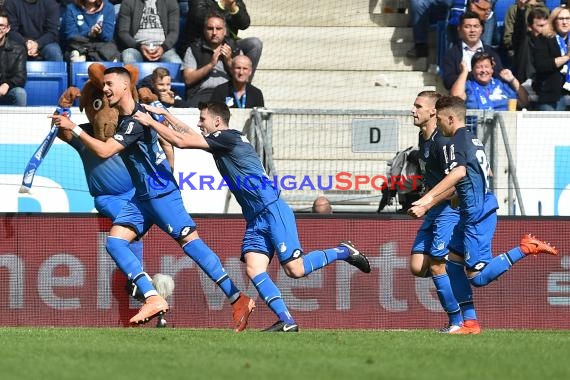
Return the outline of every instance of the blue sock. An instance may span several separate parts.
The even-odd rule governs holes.
[[[312,272],[322,268],[331,263],[337,260],[343,260],[348,258],[348,249],[344,247],[339,247],[330,249],[313,251],[303,256],[304,274],[306,276]]]
[[[143,263],[143,244],[142,240],[133,240],[129,245],[130,250],[131,250],[141,264],[142,267]]]
[[[463,265],[453,261],[447,261],[446,266],[446,270],[448,274],[453,293],[461,309],[464,320],[476,320],[477,318],[473,300],[473,295],[471,285],[468,279]]]
[[[106,242],[106,250],[113,259],[119,268],[128,278],[133,280],[142,294],[146,297],[157,294],[155,289],[152,284],[149,277],[143,271],[141,263],[130,249],[129,241],[120,238],[108,236]]]
[[[475,286],[479,287],[484,286],[495,280],[509,269],[515,263],[525,257],[521,250],[517,247],[508,252],[495,257],[474,277],[470,279],[471,283]]]
[[[233,302],[239,298],[240,292],[231,279],[223,267],[217,255],[200,239],[196,239],[186,243],[183,247],[183,251],[196,262],[199,267],[219,286],[229,300]]]
[[[460,308],[454,296],[451,286],[449,277],[446,273],[441,275],[433,276],[432,278],[436,288],[437,294],[441,304],[448,315],[450,325],[460,325],[463,321]]]
[[[265,271],[256,276],[251,280],[261,297],[270,309],[278,316],[279,320],[289,323],[295,323],[295,322],[288,310],[282,298],[279,290],[268,274]]]

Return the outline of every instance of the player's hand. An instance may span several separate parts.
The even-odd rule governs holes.
[[[169,112],[164,108],[160,107],[156,107],[148,104],[142,104],[142,106],[149,112],[158,115],[165,115]]]
[[[136,120],[145,126],[150,126],[154,120],[150,114],[139,111],[137,111],[134,116],[135,121]],[[159,108],[149,106],[149,108],[155,109],[159,110]],[[149,110],[149,112],[154,112],[150,110]]]
[[[52,114],[54,115],[50,115],[47,117],[52,119],[52,123],[56,125],[59,128],[65,130],[72,130],[76,126],[67,116],[63,115],[58,115]]]
[[[414,205],[408,209],[407,214],[417,219],[422,217],[426,214],[428,210],[426,206],[422,205]]]

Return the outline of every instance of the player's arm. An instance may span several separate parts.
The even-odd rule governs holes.
[[[416,218],[422,217],[430,209],[434,206],[443,201],[450,198],[455,190],[455,186],[466,174],[466,170],[465,166],[456,166],[435,186],[417,201],[412,203],[412,207],[408,210],[408,214]]]
[[[175,160],[174,153],[174,149],[172,145],[167,141],[161,137],[159,135],[159,143],[161,146],[166,156],[168,162],[171,168],[171,170],[174,170],[174,158]]]
[[[161,123],[153,119],[148,113],[138,112],[134,115],[135,119],[145,126],[149,126],[156,130],[159,135],[175,147],[183,149],[186,148],[209,149],[209,146],[204,137],[200,134],[196,132],[176,117],[165,110],[155,107],[144,105],[145,108],[150,112],[163,115],[172,127],[172,129]]]
[[[51,115],[48,117],[52,118],[59,129],[69,131],[75,136],[79,138],[84,144],[84,145],[99,157],[105,159],[110,157],[124,149],[123,145],[122,145],[114,139],[110,138],[105,142],[99,140],[86,133],[77,125],[72,122],[68,117],[60,115]]]

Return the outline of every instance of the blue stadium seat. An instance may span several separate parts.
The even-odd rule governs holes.
[[[27,81],[25,87],[27,94],[27,106],[56,106],[60,96],[66,89],[68,85],[68,81],[67,66],[66,62],[46,61],[27,61]]]
[[[95,62],[71,62],[70,65],[70,85],[81,89],[85,83],[88,79],[88,67]],[[96,62],[102,64],[106,67],[114,67],[124,65],[120,62]]]
[[[555,8],[560,6],[561,2],[560,0],[544,0],[545,4],[551,11]]]
[[[157,62],[139,62],[132,65],[136,66],[139,70],[139,83],[147,76],[152,74],[153,70],[158,67],[163,67],[169,70],[172,78],[172,90],[184,99],[186,98],[186,92],[185,85],[184,81],[182,77],[181,65],[177,63]]]

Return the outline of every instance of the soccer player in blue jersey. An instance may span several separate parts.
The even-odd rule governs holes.
[[[117,154],[106,159],[99,158],[92,152],[76,137],[69,130],[59,129],[58,137],[72,146],[78,153],[82,161],[88,187],[90,194],[94,199],[95,210],[100,214],[113,220],[117,217],[125,204],[132,199],[135,193],[135,189],[128,172],[121,158]],[[129,244],[130,250],[142,264],[143,260],[143,246],[142,239],[136,239]],[[144,299],[134,283],[129,280],[126,289],[129,294],[140,301]],[[166,142],[163,140],[163,147],[172,166],[173,155],[172,146],[165,146]],[[79,125],[85,133],[94,136],[92,124],[86,123]],[[166,327],[166,320],[160,315],[157,327]]]
[[[157,122],[146,113],[136,113],[135,118],[144,124],[152,126],[161,136],[175,147],[202,149],[211,152],[221,174],[240,205],[247,224],[242,246],[241,258],[246,264],[246,272],[261,297],[278,318],[278,321],[263,331],[274,332],[298,332],[298,326],[288,309],[279,290],[267,272],[268,265],[277,251],[277,257],[286,274],[292,278],[301,278],[337,260],[343,260],[366,273],[370,273],[370,266],[367,258],[349,241],[344,241],[334,248],[316,251],[304,254],[298,236],[295,218],[291,209],[280,196],[280,192],[265,173],[259,157],[244,135],[236,130],[229,129],[230,111],[225,104],[217,102],[199,104],[200,114],[198,125],[203,134],[196,132],[165,110],[149,106],[145,106],[150,112],[164,115],[175,130]]]
[[[408,213],[415,217],[421,217],[429,210],[448,197],[450,191],[454,188],[457,194],[460,219],[454,231],[449,247],[449,261],[457,265],[464,265],[470,282],[473,286],[480,287],[487,285],[511,268],[514,264],[528,255],[546,254],[557,255],[558,249],[529,234],[522,237],[520,245],[503,254],[493,257],[491,249],[491,242],[496,228],[498,203],[489,186],[490,167],[481,141],[465,127],[466,108],[463,100],[453,96],[445,96],[436,101],[436,114],[438,126],[444,135],[450,138],[443,151],[446,168],[446,176],[410,208]],[[471,334],[478,333],[476,328],[462,325],[454,329],[454,334]]]
[[[51,116],[58,127],[69,130],[89,149],[101,158],[108,158],[118,153],[125,164],[135,188],[135,195],[122,209],[114,221],[106,243],[107,250],[122,271],[128,275],[144,295],[146,301],[137,314],[130,319],[130,323],[135,324],[146,323],[151,319],[168,311],[168,304],[157,292],[140,263],[129,249],[129,244],[134,240],[141,237],[154,223],[166,232],[182,246],[184,252],[195,261],[202,270],[221,288],[232,304],[235,331],[241,331],[246,328],[249,316],[255,307],[254,301],[239,291],[224,269],[218,257],[198,236],[195,223],[185,210],[179,189],[163,151],[159,145],[157,132],[144,127],[132,117],[137,111],[146,112],[132,97],[130,72],[122,66],[105,69],[103,90],[111,107],[116,107],[119,112],[119,120],[116,134],[105,142],[95,139],[65,117]]]
[[[413,275],[420,277],[426,277],[431,275],[440,303],[448,315],[448,325],[439,331],[452,334],[463,324],[477,329],[478,324],[472,298],[472,290],[462,266],[457,265],[453,262],[447,263],[448,247],[453,230],[459,219],[459,212],[452,207],[449,200],[445,200],[428,211],[414,241],[411,252],[410,269]],[[425,191],[432,188],[445,177],[445,164],[443,154],[443,148],[450,138],[444,137],[437,127],[435,103],[442,96],[434,91],[422,91],[417,95],[411,111],[415,126],[420,127],[419,140],[419,160]]]

